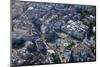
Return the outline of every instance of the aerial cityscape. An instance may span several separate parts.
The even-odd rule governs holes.
[[[38,2],[28,1],[21,1],[11,0],[11,38],[12,42],[11,47],[11,65],[14,66],[36,65],[55,64],[70,63],[83,62],[87,62],[96,61],[96,6],[91,5],[87,5],[69,4],[51,3]]]

